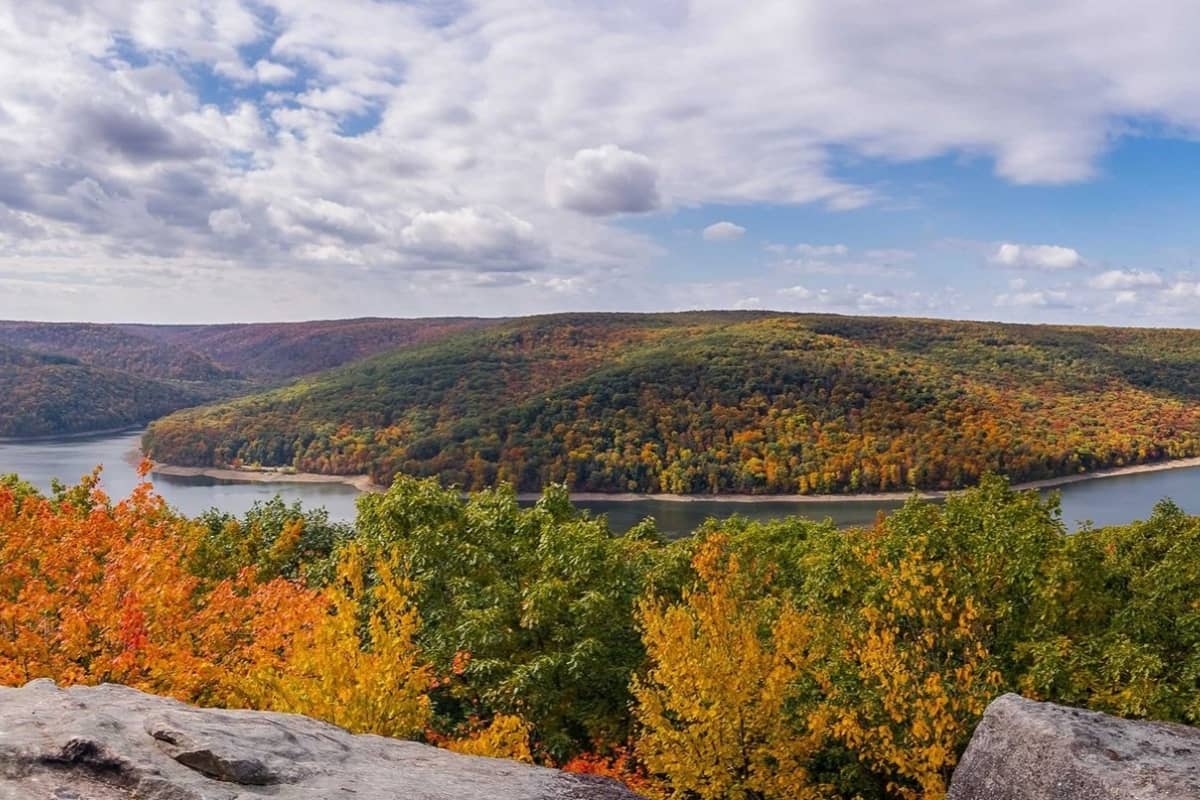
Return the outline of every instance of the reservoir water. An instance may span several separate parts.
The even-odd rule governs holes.
[[[124,497],[137,484],[136,465],[140,431],[91,437],[0,443],[0,474],[14,472],[46,491],[54,478],[73,484],[99,464],[103,466],[102,487],[114,498]],[[646,517],[653,517],[661,531],[678,536],[688,533],[707,518],[739,514],[756,520],[800,515],[821,519],[828,517],[842,525],[869,523],[879,511],[894,507],[896,503],[863,501],[802,503],[778,502],[749,503],[715,500],[704,500],[684,503],[649,499],[634,501],[585,501],[576,504],[597,514],[607,514],[613,530],[622,531]],[[1088,519],[1097,525],[1121,524],[1147,517],[1158,500],[1168,496],[1191,514],[1200,514],[1200,467],[1112,476],[1060,487],[1064,519],[1072,529]],[[153,480],[156,490],[177,510],[193,516],[213,507],[240,515],[257,500],[268,500],[277,493],[289,502],[299,500],[307,507],[325,506],[334,520],[353,520],[358,489],[342,484],[256,483],[157,475]]]

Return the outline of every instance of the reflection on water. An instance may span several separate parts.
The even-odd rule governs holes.
[[[0,443],[0,474],[14,472],[45,491],[54,477],[72,484],[99,464],[103,466],[102,487],[113,498],[125,497],[137,483],[136,467],[141,432],[132,432],[107,436],[14,443]],[[278,493],[289,503],[300,499],[307,507],[325,506],[334,520],[350,520],[354,518],[357,489],[340,484],[250,483],[216,480],[203,477],[160,476],[153,477],[156,490],[175,508],[192,517],[214,507],[237,514],[243,513],[259,500],[268,500]]]
[[[112,497],[124,497],[137,483],[135,467],[140,431],[93,437],[0,444],[0,474],[14,472],[43,489],[49,489],[53,477],[72,483],[99,465],[104,465],[102,485]],[[607,516],[614,531],[623,531],[647,517],[653,517],[661,531],[673,535],[685,535],[709,517],[723,518],[735,514],[758,520],[800,515],[819,519],[830,518],[839,525],[867,524],[881,511],[896,507],[896,503],[867,502],[841,503],[798,503],[778,502],[748,503],[708,500],[681,503],[648,499],[634,502],[592,501],[577,503],[582,508]],[[1068,485],[1061,489],[1064,520],[1073,528],[1086,519],[1098,525],[1119,524],[1148,516],[1157,501],[1168,496],[1190,513],[1200,514],[1200,467],[1120,476]],[[287,502],[302,501],[308,507],[325,506],[334,520],[353,520],[358,492],[352,486],[335,484],[244,483],[199,477],[155,476],[155,487],[174,508],[193,516],[214,507],[240,515],[255,502],[280,494]]]

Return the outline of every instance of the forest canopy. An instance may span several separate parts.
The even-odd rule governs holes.
[[[1067,534],[1055,499],[1016,491],[996,476],[939,504],[915,499],[870,527],[846,530],[798,517],[773,522],[709,521],[687,539],[665,542],[649,520],[623,535],[573,507],[563,486],[548,487],[534,506],[522,508],[510,486],[463,496],[428,479],[399,478],[385,493],[363,496],[354,526],[275,500],[240,516],[212,512],[194,520],[177,515],[145,483],[122,501],[105,497],[94,477],[46,496],[12,475],[0,481],[0,684],[16,685],[44,676],[63,683],[117,682],[203,704],[307,713],[356,731],[411,738],[469,753],[506,757],[617,777],[652,797],[916,799],[943,799],[949,777],[988,701],[1007,691],[1130,717],[1200,724],[1200,521],[1164,500],[1146,522]]]
[[[1042,326],[746,312],[674,314],[576,314],[520,319],[457,333],[340,367],[264,393],[176,413],[152,424],[144,440],[149,455],[168,463],[192,466],[287,466],[310,473],[368,474],[384,486],[397,474],[435,477],[443,484],[478,490],[504,481],[530,492],[557,481],[576,491],[702,494],[842,493],[965,488],[990,471],[1023,481],[1200,454],[1200,335],[1195,331]]]

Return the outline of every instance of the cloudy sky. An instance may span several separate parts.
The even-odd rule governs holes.
[[[681,0],[434,0],[411,2],[352,0],[0,0],[0,318],[189,322],[354,316],[503,315],[565,310],[752,308],[1039,321],[1200,326],[1200,4],[1171,0],[990,0],[685,2]]]

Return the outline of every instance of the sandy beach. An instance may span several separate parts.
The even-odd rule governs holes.
[[[698,495],[582,492],[572,494],[572,500],[582,502],[642,502],[650,500],[663,502],[782,503],[806,504],[811,503],[901,502],[914,496],[926,499],[942,499],[956,490],[947,491],[895,492],[848,494],[790,494],[752,495],[740,494]],[[223,480],[270,483],[340,483],[352,486],[362,491],[383,491],[386,487],[373,483],[367,475],[331,475],[308,473],[219,468],[185,467],[156,463],[151,470],[155,474],[186,477],[206,477]],[[1113,468],[1016,484],[1015,489],[1050,489],[1069,484],[1134,474],[1200,467],[1200,456],[1154,463]],[[536,500],[540,495],[536,493],[522,493],[518,497],[523,500]]]
[[[325,483],[344,484],[352,486],[363,492],[382,491],[384,487],[374,484],[367,475],[333,475],[265,470],[245,470],[221,468],[186,467],[155,463],[151,470],[151,474],[182,477],[206,477],[221,480],[260,483],[297,483],[306,484]]]

